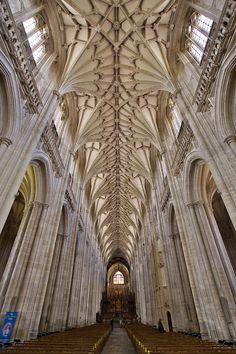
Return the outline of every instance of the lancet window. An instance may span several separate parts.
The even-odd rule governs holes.
[[[46,24],[43,18],[44,17],[40,15],[36,15],[36,16],[30,18],[23,22],[23,24],[28,40],[32,53],[32,55],[37,65],[47,52],[48,46],[48,29]]]
[[[201,14],[194,12],[191,16],[187,27],[186,36],[186,49],[197,62],[197,63],[201,65],[203,59],[206,54],[207,50],[207,46],[209,42],[209,36],[210,36],[213,24],[213,20]]]

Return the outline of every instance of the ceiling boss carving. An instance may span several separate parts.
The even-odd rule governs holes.
[[[69,115],[72,119],[72,126],[81,174],[90,205],[90,210],[94,221],[95,229],[106,258],[120,255],[130,261],[142,220],[147,196],[146,186],[153,183],[153,168],[150,155],[154,149],[161,150],[161,146],[158,129],[158,105],[160,92],[173,93],[176,89],[170,76],[166,54],[168,43],[169,23],[175,0],[58,0],[58,7],[63,27],[64,45],[67,50],[67,59],[58,92],[68,101]]]

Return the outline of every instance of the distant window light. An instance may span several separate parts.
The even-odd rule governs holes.
[[[187,32],[186,37],[187,35],[186,44],[186,48],[199,64],[201,64],[202,58],[203,58],[209,36],[213,23],[213,21],[207,17],[198,13],[194,12],[191,17],[190,22],[187,29]]]
[[[33,52],[33,56],[36,63],[39,62],[42,57],[46,54],[46,50],[45,46],[41,46],[39,47]]]
[[[37,26],[37,22],[35,17],[31,17],[33,18],[30,18],[27,20],[23,22],[23,24],[26,34],[28,34],[34,30],[34,28],[35,30]]]
[[[172,119],[173,121],[173,126],[175,133],[175,134],[177,137],[181,128],[182,120],[182,118],[180,116],[180,115],[176,108],[174,108],[173,111]]]
[[[196,22],[198,27],[204,30],[209,34],[213,24],[213,20],[212,20],[207,17],[203,15],[199,15]]]
[[[119,271],[118,271],[114,274],[113,279],[113,284],[117,284],[120,285],[124,284],[124,275]]]
[[[46,25],[44,21],[42,21],[42,17],[35,16],[30,18],[23,22],[23,25],[28,36],[28,40],[30,47],[31,48],[33,57],[36,63],[37,64],[43,57],[46,54],[47,50],[48,37],[47,33],[47,29]]]

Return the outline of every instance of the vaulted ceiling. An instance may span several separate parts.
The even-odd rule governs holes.
[[[155,160],[151,157],[161,153],[161,143],[158,122],[160,118],[160,103],[164,95],[171,95],[175,90],[167,59],[168,42],[171,29],[169,23],[176,1],[170,0],[57,0],[57,6],[61,24],[61,40],[67,54],[59,85],[59,92],[67,103],[73,134],[75,151],[78,155],[78,160],[82,182],[88,199],[96,233],[106,260],[120,256],[130,261],[142,224],[147,198],[147,185],[153,185]]]

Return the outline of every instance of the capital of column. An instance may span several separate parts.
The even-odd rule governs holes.
[[[57,235],[60,237],[64,238],[68,238],[70,236],[68,234],[64,234],[58,233]]]
[[[191,208],[202,206],[204,205],[204,202],[201,200],[197,200],[199,201],[195,201],[187,204],[188,207]]]
[[[40,207],[40,206],[44,209],[48,209],[49,208],[49,204],[43,203],[38,201],[34,201],[33,203],[32,201],[33,207]]]
[[[28,211],[34,207],[34,203],[32,202],[30,202],[26,204],[24,209],[23,213],[27,213]]]
[[[10,139],[6,137],[1,137],[0,140],[0,145],[6,145],[4,146],[9,147],[12,143],[11,139]]]
[[[61,99],[61,96],[59,92],[60,91],[54,90],[53,91],[53,95],[55,95],[59,101],[60,97]]]
[[[227,136],[224,140],[224,142],[225,142],[229,145],[234,142],[236,142],[236,136],[234,135],[229,135],[231,136]]]
[[[179,235],[179,233],[172,233],[174,234],[170,234],[169,237],[172,238],[177,238]]]

